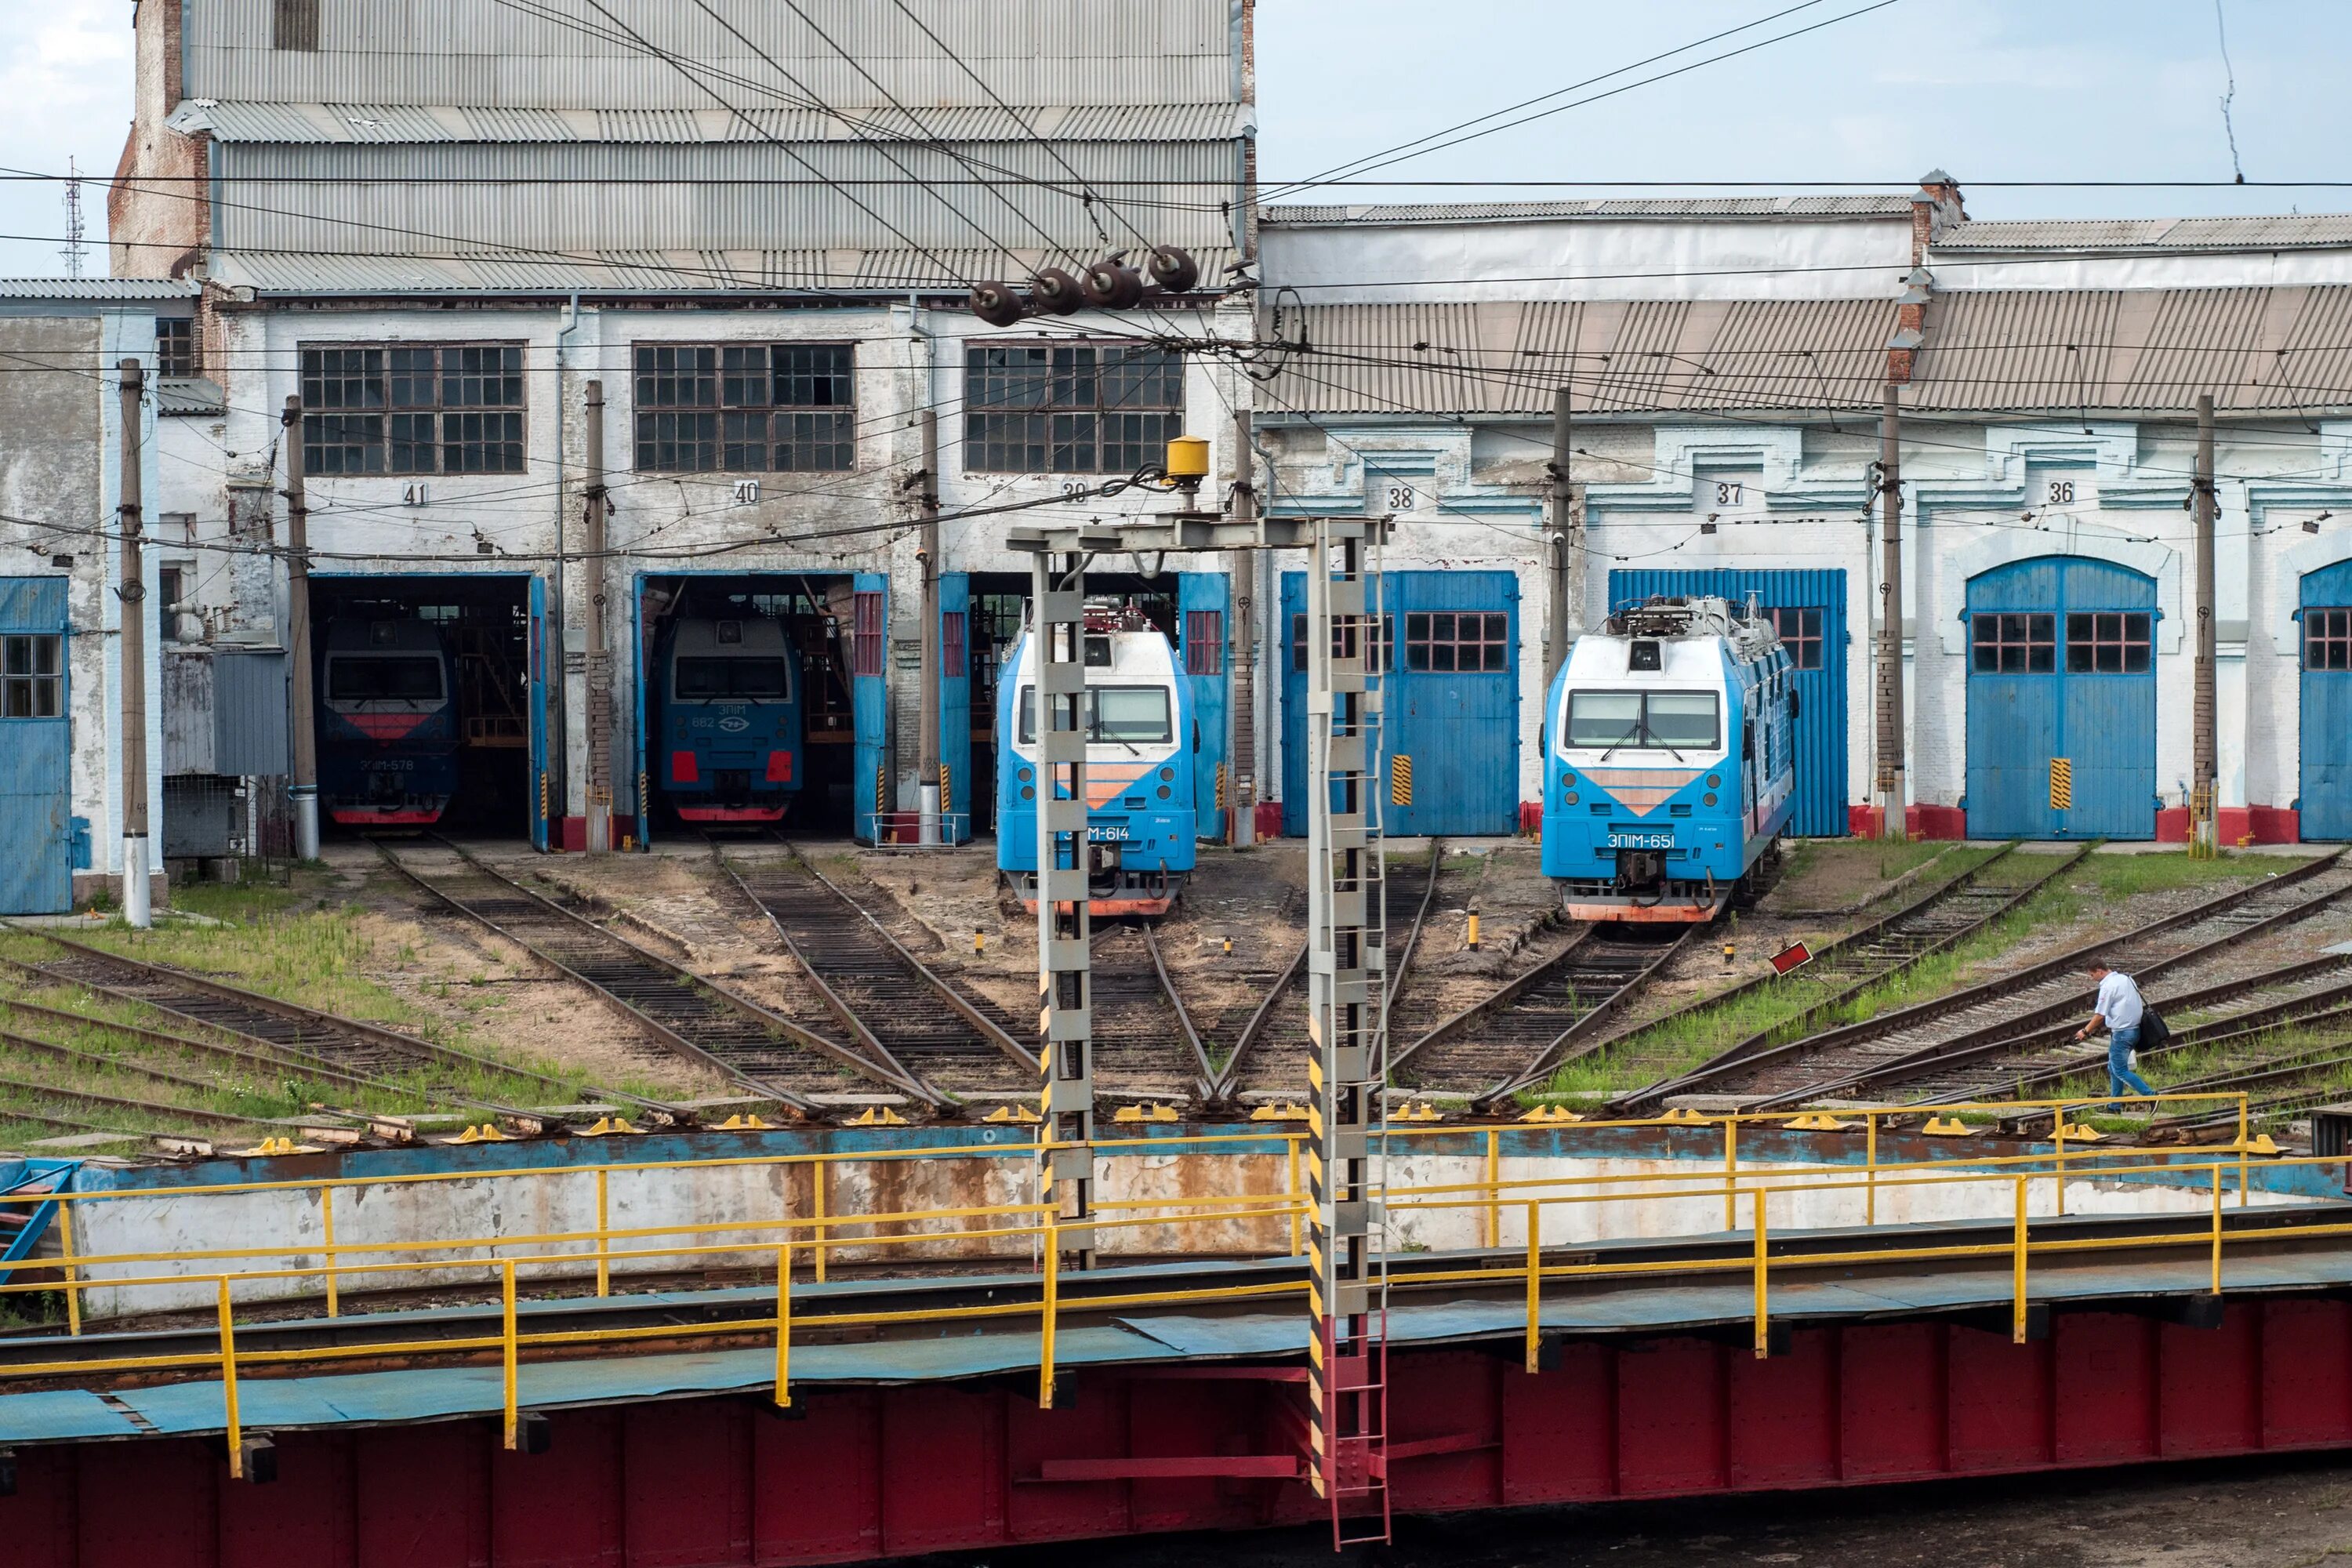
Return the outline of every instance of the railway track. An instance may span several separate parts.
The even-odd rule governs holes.
[[[1940,1095],[1957,1087],[1961,1073],[1976,1075],[2070,1018],[2078,1026],[2094,994],[2079,966],[2093,952],[2104,952],[2145,984],[2217,955],[2232,944],[2314,914],[2352,888],[2340,851],[2277,876],[2228,892],[2115,938],[2079,946],[1979,985],[1759,1051],[1711,1077],[1705,1088],[1760,1110],[1789,1108],[1822,1098],[1882,1098],[1914,1088]]]
[[[937,1105],[961,1097],[1035,1099],[1040,1091],[1040,1064],[1017,1036],[1018,1025],[988,1001],[966,994],[917,956],[858,901],[786,843],[784,858],[737,861],[714,842],[713,856],[724,876],[762,912],[787,951],[809,978],[835,1023],[871,1057],[918,1080]]]
[[[2085,844],[2063,856],[2013,858],[2018,846],[2011,842],[1987,859],[1818,950],[1811,965],[1789,977],[1769,973],[1644,1026],[1644,1030],[1717,1010],[1752,993],[1783,991],[1802,994],[1825,986],[1828,990],[1800,1011],[1747,1035],[1695,1068],[1660,1078],[1612,1102],[1612,1112],[1643,1115],[1675,1094],[1699,1091],[1778,1046],[1802,1039],[1864,993],[1961,943],[2017,909],[2081,861],[2094,846]],[[2016,879],[2001,874],[2018,868],[2026,874]]]
[[[1097,1095],[1206,1102],[1212,1096],[1216,1077],[1204,1045],[1170,974],[1153,925],[1140,921],[1123,921],[1100,929],[1091,949],[1092,1038]]]
[[[1305,1060],[1309,1045],[1305,989],[1306,946],[1302,944],[1244,1027],[1212,1086],[1210,1099],[1216,1103],[1229,1103],[1244,1093],[1303,1095],[1307,1091]],[[1391,1011],[1391,1039],[1398,1030],[1397,1003],[1412,971],[1442,877],[1444,841],[1433,839],[1424,857],[1407,859],[1384,857],[1382,898],[1386,931],[1384,997]]]
[[[1688,945],[1700,926],[1687,924],[1668,940],[1646,931],[1618,932],[1590,924],[1577,927],[1560,951],[1503,984],[1486,997],[1439,1021],[1391,1052],[1391,1070],[1399,1084],[1429,1092],[1464,1094],[1482,1106],[1548,1073],[1579,1040],[1606,1025],[1668,963]]]
[[[819,1109],[812,1096],[858,1089],[898,1095],[930,1109],[943,1108],[945,1098],[898,1066],[773,1012],[718,982],[693,973],[557,901],[520,885],[445,839],[392,844],[380,837],[371,841],[390,866],[439,902],[531,952],[660,1044],[751,1091],[807,1114]]]
[[[285,1070],[362,1089],[423,1095],[452,1108],[485,1110],[530,1131],[544,1131],[545,1114],[486,1100],[456,1086],[459,1076],[491,1075],[546,1094],[559,1103],[571,1103],[582,1095],[583,1085],[421,1039],[373,1023],[323,1012],[214,979],[110,952],[50,931],[37,932],[62,952],[58,960],[37,964],[7,963],[8,972],[40,984],[69,985],[119,1002],[140,1005],[238,1042],[241,1055],[275,1061]],[[594,1097],[633,1105],[665,1122],[683,1118],[675,1108],[590,1087]],[[78,1021],[137,1034],[158,1034],[72,1015]],[[418,1076],[422,1085],[404,1089],[386,1079],[405,1073]],[[12,999],[10,1009],[59,1013]]]

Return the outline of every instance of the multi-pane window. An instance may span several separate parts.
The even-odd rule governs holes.
[[[1818,669],[1823,667],[1822,630],[1824,611],[1818,607],[1775,606],[1768,611],[1793,668],[1799,669]]]
[[[196,351],[195,324],[192,318],[160,318],[155,321],[156,336],[157,374],[163,378],[190,378],[199,374]]]
[[[885,594],[878,592],[859,592],[853,594],[853,631],[850,670],[853,676],[881,676],[885,669]]]
[[[1216,610],[1185,611],[1182,640],[1186,674],[1213,676],[1223,672],[1223,612]]]
[[[313,475],[509,474],[524,469],[522,350],[516,344],[304,348],[303,352],[304,468]]]
[[[2071,673],[2138,673],[2149,669],[2151,615],[2147,612],[2069,613],[2066,618],[2066,669]]]
[[[1182,361],[1180,355],[1155,347],[1107,344],[986,344],[967,349],[965,467],[971,471],[1025,473],[1127,473],[1164,461],[1166,442],[1181,433]]]
[[[1394,632],[1393,616],[1382,616],[1372,629],[1373,646],[1366,651],[1365,668],[1371,673],[1385,673],[1390,668]],[[1302,672],[1306,670],[1307,617],[1304,614],[1293,614],[1291,631],[1291,668]],[[1349,629],[1346,624],[1335,622],[1332,628],[1332,650],[1335,657],[1344,657],[1348,650],[1347,637]]]
[[[1972,670],[1984,673],[2018,673],[2048,672],[2054,668],[2054,616],[2046,613],[1979,613],[1971,616]]]
[[[849,345],[739,344],[735,345],[638,344],[635,350],[635,467],[639,471],[761,473],[849,470],[855,467],[856,425],[853,348]]]
[[[954,679],[967,675],[966,616],[964,612],[941,612],[940,659],[942,679]]]
[[[0,639],[0,717],[14,719],[48,719],[61,716],[61,637],[56,634],[11,634]]]
[[[2304,668],[2331,670],[2352,670],[2352,607],[2309,608],[2303,611],[2304,633]]]
[[[1448,672],[1500,671],[1507,669],[1509,635],[1507,614],[1496,612],[1415,612],[1406,616],[1406,658],[1409,670]]]

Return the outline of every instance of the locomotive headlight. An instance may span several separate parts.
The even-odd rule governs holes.
[[[1719,788],[1721,781],[1718,774],[1711,773],[1706,777],[1706,784],[1709,789]],[[1024,770],[1024,779],[1027,775]]]
[[[1717,796],[1712,793],[1706,793],[1702,799],[1702,805],[1708,807],[1714,807],[1717,803]]]
[[[1576,782],[1576,776],[1572,771],[1565,771],[1561,776],[1562,786],[1573,786]]]
[[[1027,767],[1022,767],[1017,773],[1018,780],[1024,783],[1029,783],[1033,778],[1033,772]]]
[[[1020,798],[1025,801],[1034,799],[1035,792],[1033,786],[1024,786],[1020,792]]]
[[[1570,790],[1564,795],[1563,803],[1568,805],[1574,805],[1580,803],[1580,795],[1576,791]]]
[[[1170,786],[1161,784],[1157,790],[1157,796],[1163,800],[1171,798],[1171,793]]]
[[[1162,781],[1172,782],[1174,775],[1172,767],[1162,767],[1159,772],[1159,776]],[[1162,791],[1163,795],[1168,792]]]

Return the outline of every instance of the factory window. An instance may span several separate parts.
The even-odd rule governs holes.
[[[636,468],[641,471],[762,473],[849,470],[855,467],[854,349],[849,345],[708,345],[640,344],[635,349]]]
[[[507,474],[523,471],[523,384],[520,344],[309,348],[303,349],[304,468],[313,475]]]
[[[160,378],[190,378],[199,374],[194,321],[190,318],[163,318],[156,321],[157,374]]]
[[[1373,673],[1386,672],[1391,667],[1391,655],[1394,631],[1393,616],[1381,618],[1367,661],[1367,671]],[[1307,616],[1303,614],[1293,614],[1291,633],[1291,668],[1303,673],[1306,669]],[[1336,657],[1343,657],[1347,651],[1346,637],[1348,628],[1344,623],[1334,623],[1331,649]]]
[[[1818,669],[1823,667],[1822,629],[1824,611],[1818,607],[1775,606],[1768,611],[1793,668],[1799,669]]]
[[[1443,672],[1501,671],[1507,668],[1508,616],[1503,613],[1428,612],[1409,614],[1406,618],[1407,668],[1413,670]]]
[[[963,678],[967,673],[965,612],[941,612],[940,675],[946,679]]]
[[[0,717],[14,719],[44,719],[60,717],[60,667],[61,637],[56,634],[10,635],[0,640]]]
[[[1180,355],[1152,347],[1102,344],[987,344],[967,348],[964,463],[970,471],[1026,473],[1127,473],[1164,461],[1167,441],[1181,433],[1182,362]]]
[[[1972,669],[1981,673],[2049,672],[2054,668],[2054,617],[2049,614],[1979,614],[1971,616]]]
[[[2352,669],[2352,608],[2312,608],[2303,611],[2305,636],[2304,668],[2331,670]]]
[[[851,672],[853,676],[881,676],[885,671],[885,595],[879,592],[857,592],[853,595],[853,635],[851,655]]]
[[[1223,672],[1223,611],[1185,611],[1183,637],[1185,672],[1190,675],[1215,676]]]
[[[2071,673],[2139,673],[2149,669],[2151,616],[2146,612],[2069,613],[2066,628],[2066,669]]]

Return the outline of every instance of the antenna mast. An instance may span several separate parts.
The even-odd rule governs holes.
[[[84,243],[86,229],[78,165],[70,157],[63,198],[67,215],[66,242],[60,253],[65,261],[68,279],[83,278],[86,256]]]

